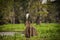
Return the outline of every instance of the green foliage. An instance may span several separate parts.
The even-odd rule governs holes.
[[[25,19],[25,15],[28,11],[30,14],[32,19],[31,18],[32,21],[36,20],[36,18],[40,13],[40,15],[42,19],[43,21],[44,19],[43,23],[47,18],[48,21],[48,17],[51,21],[49,22],[55,22],[60,21],[56,19],[59,18],[59,12],[58,14],[59,10],[58,12],[60,5],[59,7],[59,2],[54,2],[56,3],[48,1],[48,3],[46,4],[41,4],[40,0],[0,0],[0,21],[1,21],[5,23],[13,23],[17,22],[18,24],[19,20],[24,20]],[[57,18],[55,17],[58,16]],[[33,18],[34,20],[32,20]],[[24,17],[23,18],[23,16],[24,16]],[[34,18],[35,16],[35,19]],[[45,18],[46,18],[46,19],[45,20]],[[4,21],[2,21],[2,20],[3,20]],[[16,22],[13,22],[14,21]]]

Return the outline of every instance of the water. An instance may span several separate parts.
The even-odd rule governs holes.
[[[22,36],[23,32],[0,32],[1,37],[2,36],[6,35],[9,36],[13,36],[17,33],[20,33]]]

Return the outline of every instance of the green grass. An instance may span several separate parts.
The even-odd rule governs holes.
[[[7,25],[2,25],[0,31],[20,31],[24,30],[25,27],[24,24],[5,24]]]
[[[40,25],[32,24],[36,29],[38,33],[38,35],[30,38],[30,40],[60,40],[60,24],[54,23],[41,23]],[[25,29],[25,25],[23,24],[8,24],[0,26],[0,28],[1,26],[0,31],[2,30],[5,31],[9,30],[7,31],[23,31]],[[17,34],[13,37],[9,36],[4,36],[3,39],[5,40],[9,40],[7,39],[11,40],[15,40],[13,39],[18,40],[26,40],[25,36],[21,36],[21,34]]]

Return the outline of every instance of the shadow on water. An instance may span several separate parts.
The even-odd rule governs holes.
[[[55,35],[56,40],[60,40],[60,24],[58,24],[54,27],[56,27],[56,37]]]
[[[5,26],[0,25],[0,32],[4,31],[3,30],[3,27]]]
[[[51,39],[54,40],[60,40],[60,24],[58,24],[54,27],[56,28],[54,34],[51,34]]]
[[[60,24],[55,24],[57,25],[54,25],[52,29],[46,30],[46,33],[42,33],[43,36],[39,39],[43,38],[41,39],[45,40],[60,40]],[[43,32],[43,31],[42,30],[42,32]],[[41,34],[40,35],[41,37]],[[45,34],[47,35],[44,35]]]
[[[60,24],[58,24],[54,27],[56,28],[56,33],[60,34]]]

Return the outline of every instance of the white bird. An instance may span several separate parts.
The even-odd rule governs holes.
[[[54,2],[56,0],[51,0],[49,1]]]
[[[42,0],[42,4],[46,4],[48,1],[49,0]],[[55,0],[50,0],[50,2],[53,2],[57,0]]]
[[[26,14],[26,19],[28,19],[29,15],[29,13]]]
[[[42,4],[46,4],[47,2],[47,0],[42,0]]]

